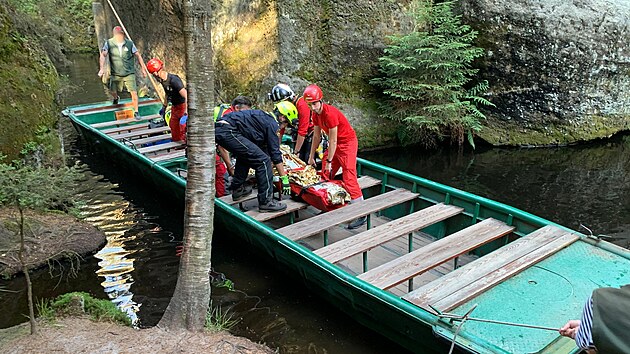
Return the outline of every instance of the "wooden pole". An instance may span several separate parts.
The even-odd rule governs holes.
[[[167,102],[164,96],[160,90],[159,90],[154,78],[151,74],[149,74],[145,63],[143,59],[141,59],[140,62],[142,69],[146,72],[151,83],[154,89],[158,95],[163,104],[166,104]],[[125,26],[114,7],[110,0],[107,1],[113,13],[124,32],[128,39],[132,41],[132,39],[127,30]]]

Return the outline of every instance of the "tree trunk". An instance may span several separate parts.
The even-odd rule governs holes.
[[[25,276],[26,285],[27,291],[27,299],[29,312],[30,330],[31,335],[38,333],[35,319],[33,298],[32,287],[32,283],[30,278],[29,269],[27,263],[25,259],[25,239],[24,226],[25,222],[23,209],[18,205],[19,217],[19,225],[20,246],[18,256],[22,270]]]
[[[211,263],[211,245],[213,230],[215,182],[215,158],[216,152],[214,132],[213,109],[214,75],[212,60],[211,30],[211,9],[209,1],[193,0],[185,0],[183,4],[184,12],[184,30],[186,39],[188,104],[189,113],[188,128],[188,168],[184,222],[184,247],[180,262],[178,279],[174,294],[158,326],[169,329],[187,329],[193,331],[203,330],[210,299],[210,289],[209,274]]]

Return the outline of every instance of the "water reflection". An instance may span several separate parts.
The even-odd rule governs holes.
[[[581,146],[544,149],[481,149],[477,152],[469,151],[462,153],[444,150],[440,151],[422,152],[400,149],[364,154],[366,158],[433,180],[511,205],[575,229],[582,223],[590,227],[597,234],[605,234],[620,238],[617,243],[627,248],[630,243],[630,136],[619,135],[608,141]]]

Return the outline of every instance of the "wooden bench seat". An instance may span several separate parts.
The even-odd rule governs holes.
[[[171,153],[155,156],[149,158],[155,162],[160,162],[170,160],[172,159],[184,157],[186,152],[185,150],[176,150],[178,151],[170,152]]]
[[[370,250],[378,246],[400,237],[422,229],[461,213],[464,209],[454,206],[440,203],[395,220],[332,244],[313,252],[331,263],[335,263]]]
[[[404,296],[403,299],[431,311],[430,305],[443,311],[449,311],[475,297],[494,286],[552,255],[579,239],[576,235],[554,226],[546,226],[460,268]]]
[[[381,180],[368,176],[363,176],[358,178],[359,186],[360,184],[361,189],[366,189],[371,187],[376,186],[381,184]]]
[[[144,129],[148,129],[148,124],[140,122],[136,124],[126,125],[121,127],[111,128],[103,130],[101,131],[104,133],[111,136],[115,136],[119,134],[129,133],[137,130]]]
[[[185,144],[181,142],[171,142],[167,143],[159,144],[148,147],[143,148],[139,148],[138,151],[139,152],[143,154],[154,153],[166,150],[172,150],[170,149],[180,148],[185,146]]]
[[[137,147],[139,147],[145,144],[153,143],[158,142],[164,140],[171,140],[171,135],[172,134],[168,133],[166,134],[162,134],[160,135],[143,138],[142,138],[131,140],[128,141],[132,143]]]
[[[318,215],[303,221],[276,230],[289,239],[295,241],[312,236],[338,225],[388,208],[411,200],[419,195],[404,189],[397,189],[365,200],[361,202],[348,205],[342,208]]]
[[[116,120],[99,123],[91,124],[92,127],[96,128],[100,128],[119,127],[122,125],[142,122],[146,122],[153,119],[159,118],[161,116],[158,114],[154,114],[156,115],[143,116],[138,119],[133,118],[120,120]]]
[[[428,271],[450,260],[467,253],[483,245],[506,235],[513,231],[514,227],[509,226],[495,219],[490,218],[438,240],[421,248],[382,265],[358,276],[362,280],[382,289],[388,289],[405,281]]]
[[[147,128],[148,129],[137,130],[132,132],[115,135],[111,135],[112,138],[119,140],[126,139],[130,139],[138,137],[151,135],[154,134],[162,135],[166,132],[170,132],[170,128],[167,126],[163,126],[165,127],[160,127],[151,129]]]
[[[290,199],[281,201],[287,205],[287,207],[284,211],[271,213],[262,213],[255,209],[247,211],[246,214],[250,216],[256,220],[262,222],[266,221],[304,209],[308,208],[308,204]]]

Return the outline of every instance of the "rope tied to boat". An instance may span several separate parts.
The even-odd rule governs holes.
[[[532,325],[505,321],[486,319],[474,317],[471,316],[472,312],[477,308],[478,304],[474,304],[471,309],[467,311],[464,315],[460,315],[442,312],[433,306],[429,305],[430,308],[433,309],[438,317],[442,319],[448,319],[450,323],[460,322],[455,331],[452,339],[449,354],[453,353],[455,346],[457,337],[462,327],[466,321],[473,321],[494,324],[518,327],[551,331],[558,332],[560,328],[555,328],[546,326]]]

